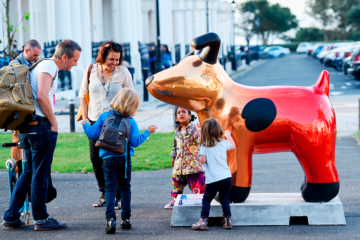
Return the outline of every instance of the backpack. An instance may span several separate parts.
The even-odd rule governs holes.
[[[128,142],[129,140],[131,127],[128,116],[119,114],[113,111],[105,120],[100,134],[95,146],[116,153],[120,154],[124,154],[129,146]],[[129,150],[128,153],[129,155]]]
[[[34,99],[31,87],[30,77],[30,73],[42,60],[51,60],[47,58],[36,61],[29,69],[27,65],[13,64],[4,67],[0,69],[0,129],[11,130],[19,130],[23,125],[27,124],[31,120],[28,116],[34,113],[36,105],[39,104]],[[51,87],[57,75],[57,72],[52,81]]]

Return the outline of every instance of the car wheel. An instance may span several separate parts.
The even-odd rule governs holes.
[[[285,54],[281,53],[279,57],[281,58],[285,56]]]

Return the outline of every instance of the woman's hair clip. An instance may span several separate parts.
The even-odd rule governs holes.
[[[105,47],[109,47],[111,45],[108,43],[103,46]]]

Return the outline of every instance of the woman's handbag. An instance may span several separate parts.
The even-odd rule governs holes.
[[[88,69],[88,73],[87,77],[88,83],[88,94],[87,92],[84,96],[84,98],[86,102],[87,106],[89,106],[90,97],[89,94],[89,88],[90,78],[91,70],[93,66],[93,64],[91,64]],[[76,117],[76,121],[80,121],[83,120],[82,116],[82,112],[80,107]]]

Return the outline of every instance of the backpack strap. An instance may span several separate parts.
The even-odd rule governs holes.
[[[40,59],[33,64],[29,69],[29,72],[33,70],[39,63],[45,60],[53,60],[50,58],[42,58],[44,59]],[[52,87],[55,80],[58,74],[58,71],[56,71],[56,73],[52,79],[51,87]]]

